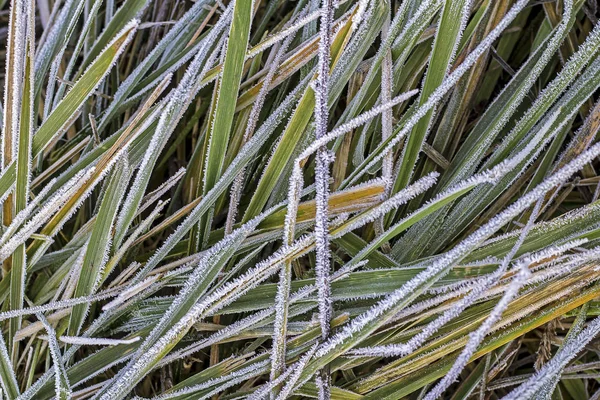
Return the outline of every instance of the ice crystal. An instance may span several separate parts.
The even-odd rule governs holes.
[[[551,379],[563,369],[584,347],[600,333],[600,318],[596,318],[588,324],[588,326],[580,333],[567,342],[557,353],[554,357],[543,366],[542,369],[517,388],[508,394],[504,399],[511,400],[524,399],[533,398],[536,392]]]
[[[37,317],[43,324],[48,334],[48,338],[50,353],[53,361],[55,374],[55,389],[56,399],[65,398],[70,399],[72,396],[72,392],[65,367],[63,363],[59,346],[56,337],[56,333],[53,328],[43,315],[38,313]]]
[[[209,55],[209,51],[217,37],[223,32],[229,23],[233,9],[233,1],[204,40],[196,55],[186,70],[184,75],[161,114],[155,133],[150,141],[130,190],[125,200],[118,218],[118,226],[128,226],[139,206],[145,189],[150,178],[151,168],[156,162],[162,150],[176,126],[176,122],[181,118],[183,109],[185,110],[199,89],[196,82],[201,80],[211,66],[220,49],[218,48]],[[202,65],[202,70],[198,72]]]
[[[520,0],[515,3],[498,24],[479,44],[465,59],[462,63],[453,70],[436,90],[430,95],[422,106],[415,110],[411,117],[404,125],[402,129],[395,133],[391,140],[389,140],[382,151],[370,160],[362,171],[368,171],[402,140],[406,135],[429,111],[433,109],[454,86],[458,81],[477,61],[489,48],[493,43],[517,16],[522,9],[528,4],[527,0]],[[359,173],[348,184],[354,183],[363,173]]]
[[[25,242],[30,236],[59,210],[74,194],[82,186],[92,177],[94,170],[93,167],[85,171],[81,172],[77,174],[57,191],[31,219],[19,230],[11,237],[7,239],[5,243],[0,248],[0,259],[4,260],[12,254],[17,247]]]
[[[113,346],[123,344],[131,344],[136,342],[142,339],[138,336],[133,337],[130,339],[120,339],[100,338],[80,337],[68,336],[62,335],[59,339],[62,343],[92,346]]]
[[[242,144],[245,144],[254,133],[259,120],[259,116],[270,88],[271,83],[280,64],[282,58],[295,36],[293,34],[286,37],[271,63],[267,74],[263,80],[262,85],[251,109],[248,119],[248,123],[243,135]],[[243,169],[234,180],[231,191],[228,214],[225,227],[225,231],[228,233],[232,231],[239,204],[239,200],[241,195],[242,187],[245,176],[245,169]]]
[[[529,207],[549,190],[562,183],[591,160],[600,155],[600,144],[595,144],[564,167],[547,178],[532,190],[517,200],[503,211],[494,217],[445,254],[433,261],[429,267],[417,275],[401,287],[373,306],[367,311],[357,317],[322,345],[317,352],[317,357],[322,357],[335,349],[347,340],[361,332],[362,335],[366,326],[373,326],[373,322],[385,314],[396,311],[396,305],[409,298],[421,287],[430,285],[447,271],[455,263],[521,212]],[[522,272],[522,279],[516,280],[520,285],[514,285],[503,297],[504,301],[499,308],[504,307],[504,303],[510,301],[526,277]],[[495,314],[491,318],[495,319],[499,316]]]

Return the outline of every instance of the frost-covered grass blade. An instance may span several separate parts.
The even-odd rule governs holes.
[[[0,383],[3,399],[91,398],[95,399],[302,398],[342,399],[599,398],[598,355],[594,348],[600,329],[600,176],[600,100],[600,10],[593,1],[469,0],[302,0],[297,2],[270,0],[98,0],[88,1],[0,0],[0,40],[4,40],[0,145],[0,261]]]

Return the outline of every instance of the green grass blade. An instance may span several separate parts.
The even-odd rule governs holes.
[[[438,32],[434,41],[433,49],[420,98],[420,105],[424,104],[432,93],[444,80],[450,68],[470,14],[471,2],[465,0],[445,1],[438,27]],[[395,179],[393,192],[400,190],[409,183],[414,173],[415,164],[424,142],[430,129],[430,125],[434,110],[430,110],[415,126],[410,133],[400,161],[399,172]]]
[[[27,22],[28,28],[25,65],[23,80],[23,96],[19,118],[20,126],[19,130],[16,165],[15,202],[15,214],[24,211],[29,201],[30,182],[31,176],[30,170],[31,160],[31,139],[33,131],[34,91],[34,81],[33,66],[35,50],[34,35],[35,30],[34,17],[34,11],[31,7],[28,11],[29,18]],[[13,255],[12,261],[10,295],[10,309],[21,309],[24,303],[25,287],[26,253],[25,244],[19,246]],[[14,333],[21,328],[21,318],[17,318],[10,321],[9,337],[14,337]],[[16,356],[19,352],[13,352]]]
[[[130,176],[126,154],[114,167],[103,197],[85,255],[75,290],[74,297],[80,297],[90,295],[96,291],[110,248],[113,231],[113,224]],[[89,305],[83,304],[74,307],[69,322],[68,334],[72,336],[78,335],[85,318]]]
[[[70,119],[75,112],[99,85],[106,76],[133,36],[137,27],[138,22],[134,20],[126,25],[124,29],[119,32],[90,66],[39,128],[34,135],[32,145],[32,153],[35,158],[48,144]]]

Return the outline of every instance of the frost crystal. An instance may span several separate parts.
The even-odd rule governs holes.
[[[58,190],[29,221],[0,247],[0,259],[3,260],[10,256],[18,246],[22,244],[40,227],[48,220],[67,202],[73,197],[74,193],[86,183],[93,175],[94,169],[93,167],[85,171],[81,172],[77,174]]]
[[[99,338],[80,337],[66,336],[63,335],[58,339],[62,342],[69,344],[85,345],[94,346],[112,346],[122,344],[131,344],[136,342],[142,339],[138,336],[134,337],[130,339],[121,339]]]
[[[448,252],[433,261],[430,266],[384,299],[373,306],[366,312],[358,316],[318,348],[316,356],[321,357],[333,351],[346,342],[349,338],[354,337],[360,332],[361,336],[373,331],[383,319],[382,315],[394,314],[398,311],[396,306],[416,294],[420,288],[429,286],[446,273],[449,268],[513,218],[526,209],[555,186],[561,184],[577,171],[600,154],[600,144],[596,144],[555,173],[547,178],[531,191],[520,198],[503,211],[491,219]],[[506,303],[514,296],[526,277],[522,271],[521,276],[503,298]],[[500,311],[505,306],[503,302],[499,307]],[[492,316],[495,320],[498,315]]]
[[[285,382],[286,382],[285,386],[276,399],[285,399],[289,396],[290,392],[302,371],[314,353],[317,346],[313,345],[300,359],[299,361],[291,365],[285,372],[275,379],[272,380],[247,398],[247,400],[259,400],[264,398],[275,388]]]
[[[567,342],[550,361],[545,364],[539,372],[535,374],[525,382],[506,396],[504,398],[508,400],[512,400],[532,398],[532,396],[552,379],[573,359],[574,359],[581,350],[600,333],[600,318],[596,318],[580,333]]]
[[[292,34],[287,37],[279,48],[263,81],[260,89],[251,109],[248,119],[248,123],[246,127],[242,141],[242,145],[245,144],[254,133],[259,120],[260,113],[262,109],[273,79],[277,70],[281,64],[281,60],[295,36]],[[225,231],[229,233],[233,230],[233,226],[239,205],[239,200],[241,195],[242,187],[245,175],[245,169],[243,169],[235,179],[232,186],[228,213],[225,227]]]
[[[93,295],[80,297],[58,301],[36,306],[15,310],[0,312],[0,321],[20,316],[31,315],[64,308],[68,308],[80,304],[85,304],[99,301],[114,297],[119,294],[119,289],[112,289]]]
[[[200,82],[214,61],[220,49],[218,48],[209,55],[209,51],[217,38],[229,23],[233,9],[234,2],[231,2],[226,11],[211,30],[204,40],[196,55],[186,70],[184,75],[161,114],[155,132],[147,148],[131,188],[125,200],[118,218],[118,226],[125,226],[129,225],[140,204],[143,193],[148,183],[153,166],[156,162],[160,153],[177,125],[176,122],[183,116],[183,112],[195,96],[199,87],[196,81]],[[199,74],[198,71],[203,64],[203,68]]]
[[[330,331],[330,321],[332,317],[332,306],[330,280],[330,256],[328,222],[329,176],[329,164],[331,160],[328,149],[323,146],[317,150],[315,172],[316,198],[315,234],[316,246],[316,284],[318,291],[319,317],[322,339],[328,338]],[[329,113],[328,107],[329,87],[330,51],[332,36],[331,30],[333,21],[333,0],[323,0],[321,8],[318,71],[315,94],[316,99],[315,110],[316,139],[322,139],[327,133],[327,128]],[[322,371],[323,388],[320,392],[320,398],[329,398],[329,373],[327,369]]]
[[[504,311],[526,281],[531,275],[527,265],[523,263],[519,263],[519,271],[505,293],[486,319],[478,328],[475,332],[471,333],[466,346],[460,354],[450,370],[442,380],[429,392],[425,398],[427,400],[434,400],[440,397],[447,388],[455,381],[485,337],[494,324],[500,319]],[[459,303],[456,312],[446,313],[436,321],[447,322],[447,318],[454,318],[470,304],[474,302],[481,293],[495,283],[506,270],[510,262],[523,243],[527,235],[533,226],[534,222],[538,215],[542,205],[542,200],[538,200],[528,220],[528,223],[522,231],[517,241],[505,257],[493,278],[484,282],[476,287],[474,290]],[[438,325],[433,328],[438,330],[442,325]]]
[[[8,37],[8,41],[6,51],[6,72],[5,76],[8,81],[5,85],[2,138],[0,154],[2,161],[2,169],[4,172],[9,163],[16,158],[17,152],[19,129],[19,119],[21,104],[22,81],[25,76],[26,39],[26,30],[28,18],[26,14],[27,10],[25,1],[19,0],[11,2]]]
[[[515,3],[498,24],[479,44],[465,59],[462,63],[453,70],[442,83],[428,98],[423,105],[416,110],[408,121],[404,125],[402,129],[396,133],[388,142],[382,152],[371,159],[365,167],[361,169],[362,172],[352,178],[349,184],[354,183],[364,172],[369,170],[400,142],[400,141],[428,112],[434,108],[437,104],[454,86],[458,81],[477,61],[482,54],[486,52],[493,43],[517,16],[522,9],[527,5],[528,0],[520,0]]]
[[[268,364],[267,360],[255,362],[247,367],[241,368],[230,373],[219,377],[211,379],[204,383],[177,390],[165,395],[157,396],[154,400],[165,400],[178,397],[184,395],[189,395],[202,390],[210,388],[219,384],[225,384],[209,393],[197,398],[209,398],[223,390],[238,383],[263,373],[263,370]]]
[[[56,333],[50,324],[42,314],[37,314],[37,318],[42,322],[48,334],[48,338],[50,353],[53,361],[55,374],[55,391],[57,399],[65,398],[70,399],[72,396],[72,392],[63,361],[58,343],[56,339]]]

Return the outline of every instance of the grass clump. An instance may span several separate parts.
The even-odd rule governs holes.
[[[5,39],[0,164],[1,231],[0,236],[0,386],[6,399],[203,399],[207,398],[434,399],[599,399],[597,337],[600,332],[600,214],[598,165],[600,117],[600,28],[595,0],[302,0],[298,1],[0,0]]]

